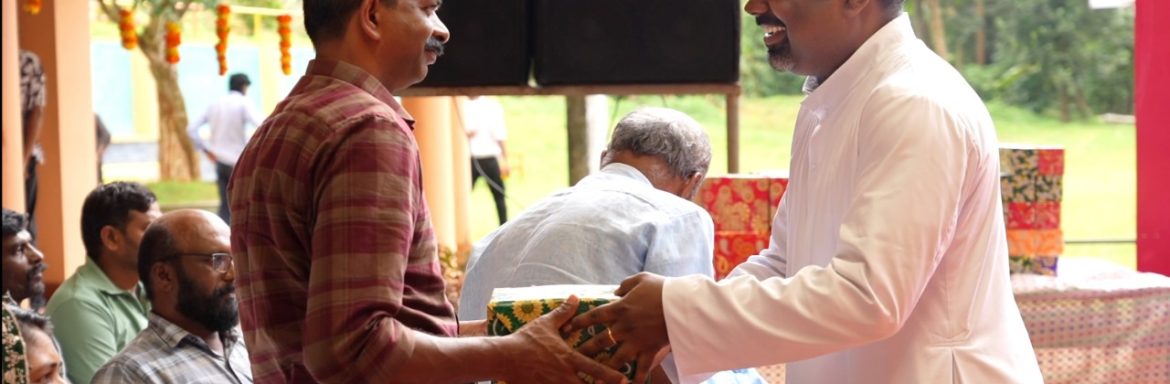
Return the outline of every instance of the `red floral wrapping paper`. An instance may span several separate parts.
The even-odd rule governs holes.
[[[738,265],[767,246],[770,238],[772,221],[780,200],[787,188],[788,182],[787,174],[782,173],[769,173],[765,174],[740,174],[711,177],[707,178],[696,197],[695,202],[703,207],[710,213],[715,225],[715,248],[713,260],[716,280],[721,279]]]

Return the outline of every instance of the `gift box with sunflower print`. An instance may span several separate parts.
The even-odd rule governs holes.
[[[488,335],[501,336],[513,333],[526,324],[557,308],[571,295],[575,295],[581,300],[577,312],[579,314],[617,299],[613,292],[619,287],[615,285],[548,285],[517,288],[498,288],[494,290],[487,308],[487,323]],[[575,348],[600,333],[604,338],[605,327],[596,326],[575,332],[567,336],[566,341]],[[621,371],[632,380],[635,372],[634,362],[630,362]],[[612,349],[595,358],[604,358]]]

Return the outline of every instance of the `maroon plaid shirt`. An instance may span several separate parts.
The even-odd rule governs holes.
[[[256,383],[384,383],[410,357],[414,341],[410,329],[436,335],[454,336],[458,330],[453,310],[446,298],[431,223],[422,190],[420,161],[409,117],[380,82],[357,67],[345,63],[316,60],[310,63],[305,75],[256,132],[238,162],[228,187],[232,214],[232,245],[237,270],[241,318]]]

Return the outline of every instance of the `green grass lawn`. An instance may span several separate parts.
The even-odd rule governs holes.
[[[1133,239],[1135,235],[1136,207],[1135,133],[1133,125],[1112,125],[1085,121],[1068,123],[992,102],[989,107],[996,122],[1001,142],[1058,145],[1066,149],[1062,223],[1066,240],[1112,238]],[[502,102],[507,114],[509,133],[509,152],[512,157],[513,175],[506,181],[510,216],[514,216],[549,193],[568,186],[568,163],[564,97],[503,97]],[[741,104],[741,172],[788,169],[792,131],[801,96],[777,96],[763,99],[742,99]],[[683,97],[640,96],[611,100],[612,116],[610,126],[624,114],[639,106],[666,106],[686,112],[708,128],[715,154],[711,167],[711,175],[726,174],[726,139],[722,97],[687,96]],[[157,183],[151,185],[164,204],[215,201],[216,193],[213,183],[197,183],[193,189],[187,184]],[[1130,243],[1121,245],[1066,245],[1065,256],[1104,258],[1131,268],[1135,267],[1135,246]],[[482,182],[473,189],[471,217],[473,239],[479,239],[497,226],[493,202],[486,186]]]

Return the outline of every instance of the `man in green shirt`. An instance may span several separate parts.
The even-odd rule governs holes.
[[[56,327],[56,335],[61,345],[70,380],[75,383],[89,383],[97,370],[122,349],[146,326],[150,305],[144,294],[137,268],[137,257],[140,241],[149,224],[162,215],[155,195],[143,185],[130,182],[115,182],[98,187],[87,196],[82,209],[82,235],[88,258],[86,263],[64,282],[48,302],[47,312]]]

